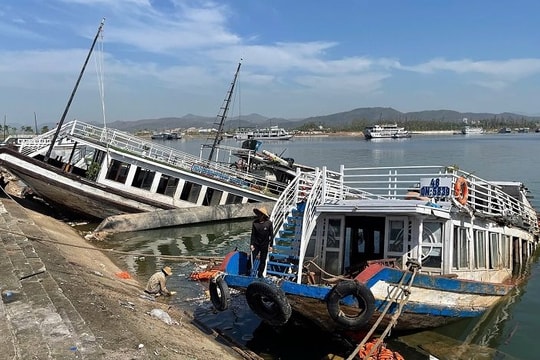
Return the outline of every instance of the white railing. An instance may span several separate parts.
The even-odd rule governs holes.
[[[509,183],[516,195],[515,197],[504,191],[504,186],[497,182],[485,180],[469,172],[461,170],[454,166],[414,166],[392,167],[348,168],[342,166],[340,170],[344,185],[349,188],[364,191],[382,198],[393,199],[403,199],[408,196],[411,189],[419,189],[421,179],[447,178],[451,179],[450,195],[430,200],[437,202],[445,202],[458,206],[454,201],[454,186],[457,180],[462,177],[466,179],[468,186],[468,196],[465,207],[474,212],[475,216],[494,217],[513,225],[529,229],[535,233],[539,232],[537,213],[526,198],[526,190],[520,182]]]
[[[316,207],[323,204],[331,204],[346,199],[380,199],[406,199],[410,190],[420,190],[420,184],[423,179],[448,179],[450,191],[447,195],[436,198],[428,198],[429,202],[436,202],[445,207],[455,207],[478,217],[492,218],[505,224],[522,228],[535,234],[540,234],[537,213],[526,197],[526,190],[520,182],[489,182],[471,173],[463,171],[454,166],[411,166],[407,167],[347,168],[342,166],[339,173],[329,171],[324,168],[309,173],[298,171],[297,176],[282,193],[272,212],[272,220],[276,229],[281,229],[287,218],[300,201],[305,201],[301,238],[300,265],[303,261],[303,256],[312,233],[315,228],[317,215]],[[461,178],[465,178],[468,186],[468,200],[462,204],[455,200],[454,187],[456,181]],[[510,190],[515,196],[509,195]],[[301,279],[300,273],[297,279]]]
[[[279,194],[285,189],[285,185],[253,174],[242,172],[230,167],[211,161],[205,161],[196,156],[150,141],[113,129],[103,128],[75,120],[63,125],[59,132],[58,139],[67,138],[74,140],[78,139],[107,148],[114,148],[118,150],[163,163],[188,171],[198,172],[197,169],[206,171],[210,169],[235,178],[241,179],[257,192],[273,194]],[[27,155],[34,153],[39,150],[44,151],[50,144],[56,130],[55,129],[29,140],[23,142],[19,151]]]

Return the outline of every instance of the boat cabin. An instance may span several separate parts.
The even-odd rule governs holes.
[[[461,190],[459,183],[466,178],[455,173],[426,173],[423,178],[414,178],[403,168],[390,171],[393,177],[389,177],[388,169],[383,170],[384,175],[376,175],[365,170],[343,169],[339,176],[357,184],[364,182],[369,185],[365,187],[349,188],[345,183],[341,184],[345,190],[344,195],[336,197],[328,180],[318,191],[312,185],[308,198],[301,200],[303,204],[294,216],[286,218],[283,229],[292,228],[310,233],[304,233],[301,240],[299,262],[305,265],[299,272],[306,271],[311,275],[311,281],[323,283],[333,277],[347,276],[353,278],[370,264],[379,263],[406,270],[408,260],[413,259],[419,262],[423,273],[481,281],[501,282],[508,278],[514,268],[531,255],[536,245],[538,230],[535,213],[527,198],[527,190],[520,182],[486,182],[467,173],[466,190]],[[274,267],[279,269],[279,255],[274,257],[271,253],[267,271],[273,275]],[[276,239],[277,253],[287,237],[285,229]],[[384,180],[377,185],[374,179],[378,176]],[[296,281],[308,282],[308,277],[304,274],[304,278]],[[465,197],[456,202],[456,195]],[[279,225],[279,215],[273,214]],[[460,190],[467,194],[457,194]]]

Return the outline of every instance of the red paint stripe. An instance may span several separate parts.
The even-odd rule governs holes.
[[[359,274],[354,279],[364,284],[376,274],[384,268],[384,266],[379,264],[372,264],[367,267]]]

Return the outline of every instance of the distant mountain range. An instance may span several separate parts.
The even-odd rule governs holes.
[[[430,110],[404,113],[391,108],[371,107],[369,108],[358,108],[350,111],[301,119],[270,118],[257,114],[252,114],[239,117],[228,118],[223,126],[226,131],[242,127],[265,127],[277,125],[286,129],[298,128],[305,124],[312,124],[321,125],[327,128],[341,128],[350,126],[355,121],[363,121],[373,123],[396,123],[405,124],[409,121],[437,121],[462,123],[464,117],[471,121],[491,119],[505,120],[509,123],[528,121],[540,121],[540,116],[528,116],[512,113],[465,113],[449,110]],[[144,130],[157,131],[180,128],[184,129],[191,128],[217,128],[219,124],[218,117],[204,117],[190,114],[180,117],[173,117],[127,121],[118,121],[109,123],[108,127],[130,132],[134,132]]]

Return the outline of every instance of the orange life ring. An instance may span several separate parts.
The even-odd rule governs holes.
[[[454,195],[457,201],[462,205],[466,205],[467,203],[469,193],[467,181],[464,177],[459,177],[456,181],[454,185]]]

